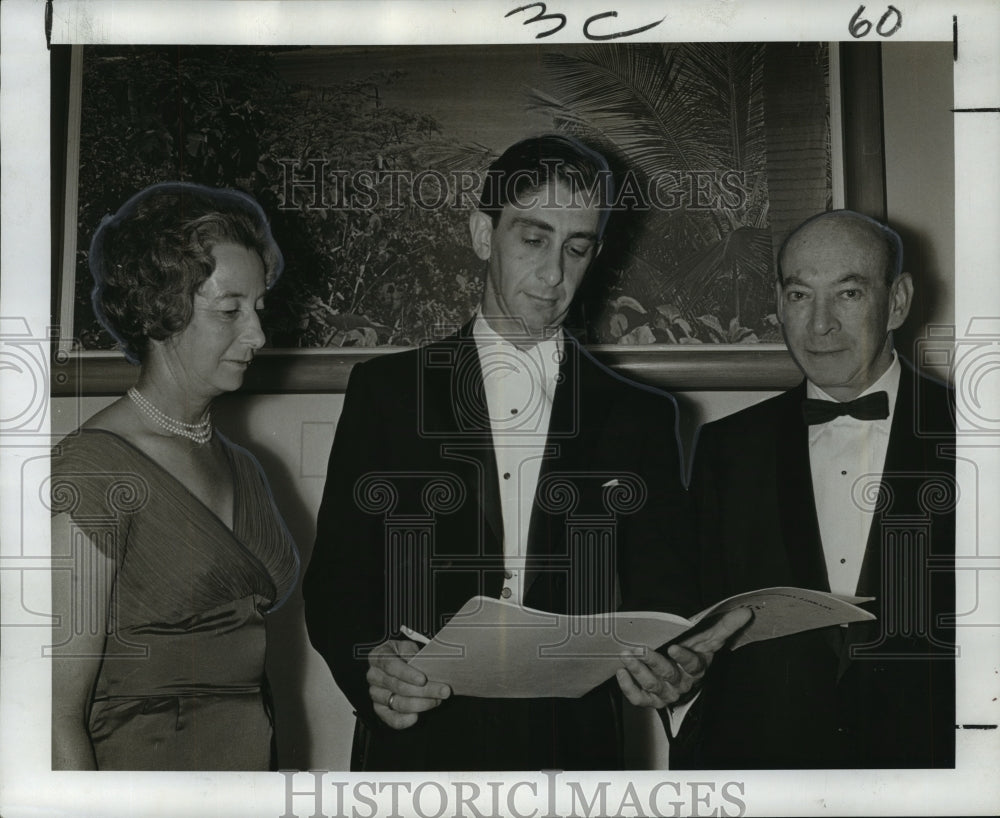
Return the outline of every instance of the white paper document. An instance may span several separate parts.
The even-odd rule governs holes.
[[[532,609],[502,600],[478,596],[471,598],[409,663],[433,681],[448,683],[456,695],[506,698],[579,697],[610,677],[621,667],[620,652],[635,647],[657,648],[673,641],[704,620],[744,606],[753,610],[753,619],[730,643],[732,650],[757,641],[817,628],[876,618],[855,604],[871,599],[838,595],[799,588],[777,587],[732,596],[688,619],[668,613],[643,611],[580,616],[561,615]]]

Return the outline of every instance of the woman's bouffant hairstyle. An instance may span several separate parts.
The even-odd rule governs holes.
[[[257,252],[264,263],[266,287],[270,289],[283,271],[283,257],[271,234],[265,214],[254,198],[236,190],[216,189],[188,183],[172,182],[150,186],[128,200],[114,215],[105,217],[91,241],[89,264],[95,283],[91,298],[98,321],[116,338],[129,362],[142,363],[149,340],[166,340],[184,329],[192,319],[194,295],[215,270],[214,247],[219,244],[236,244]]]

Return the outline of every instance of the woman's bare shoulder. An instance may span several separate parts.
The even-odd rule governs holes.
[[[130,402],[127,397],[123,396],[97,412],[81,424],[81,429],[100,429],[112,432],[127,438],[135,433],[139,427],[136,417],[130,406]]]

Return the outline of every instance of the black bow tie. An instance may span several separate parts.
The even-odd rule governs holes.
[[[866,420],[886,419],[889,415],[888,394],[884,391],[879,391],[845,402],[839,402],[808,398],[803,401],[802,409],[804,421],[808,425],[814,425],[828,422],[840,416],[849,415],[857,419]]]

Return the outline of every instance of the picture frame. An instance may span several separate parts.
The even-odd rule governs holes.
[[[136,371],[117,350],[83,351],[73,349],[73,313],[77,241],[76,228],[79,191],[78,172],[82,102],[83,46],[65,46],[52,49],[52,138],[53,305],[58,367],[54,368],[51,394],[90,396],[121,394],[133,383]],[[871,43],[838,43],[830,45],[830,141],[834,207],[846,207],[884,220],[886,211],[880,75],[880,45]],[[606,343],[587,346],[598,360],[631,379],[674,391],[719,390],[773,390],[786,388],[797,382],[801,375],[782,343],[724,344],[660,344],[627,345]],[[352,365],[378,355],[391,354],[399,347],[340,347],[314,348],[265,348],[259,353],[242,389],[246,393],[337,393],[345,391]]]

